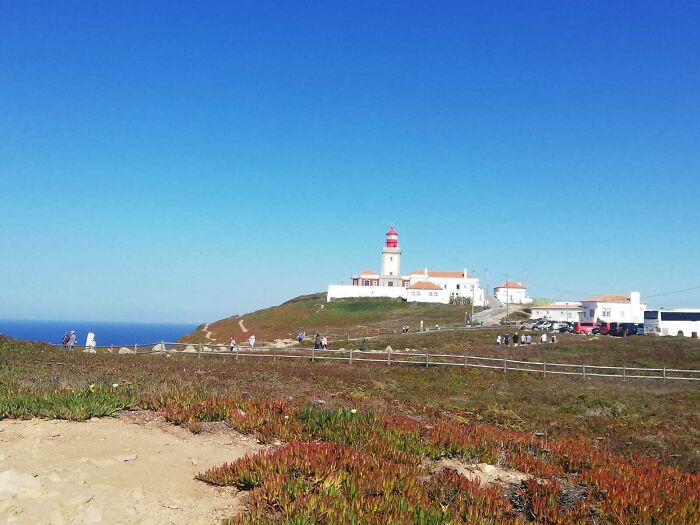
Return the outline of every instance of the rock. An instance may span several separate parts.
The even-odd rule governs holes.
[[[126,347],[121,347],[118,352],[118,354],[133,354],[134,352],[134,350]]]
[[[165,345],[161,343],[160,343],[153,346],[152,351],[157,352],[164,352],[167,350]]]
[[[206,346],[203,346],[202,349],[203,352],[210,352],[212,351],[210,347]]]
[[[39,497],[41,494],[41,481],[30,474],[10,469],[0,473],[0,500],[5,496],[14,497]]]
[[[274,348],[279,349],[287,348],[286,347],[286,346],[283,342],[279,341],[274,343]]]
[[[340,349],[339,347],[339,352],[343,352],[347,350],[343,347],[341,347]]]
[[[89,353],[93,354],[97,352],[96,351],[94,347],[85,347],[83,351],[83,353]]]
[[[388,345],[385,350],[387,352],[391,352],[393,351],[392,347]]]
[[[124,455],[118,455],[111,458],[118,462],[125,462],[132,461],[136,460],[138,456],[135,454],[128,454]]]
[[[492,475],[496,474],[497,470],[497,469],[494,465],[483,463],[481,463],[477,465],[478,469],[483,473],[488,475]]]
[[[196,459],[192,458],[190,458],[191,463],[193,466],[197,466],[198,462]]]
[[[187,345],[183,351],[183,352],[190,353],[195,353],[197,352],[196,348],[192,345]]]

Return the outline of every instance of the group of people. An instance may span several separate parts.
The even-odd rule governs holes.
[[[496,347],[507,346],[525,346],[533,344],[533,339],[531,334],[524,334],[526,333],[518,334],[516,331],[512,336],[507,333],[503,335],[498,334],[496,338]],[[549,341],[546,333],[542,333],[534,342],[534,344],[545,344]],[[549,342],[553,344],[558,342],[555,334],[552,334]]]
[[[402,325],[401,329],[401,333],[404,333],[402,334],[408,333],[410,328],[408,324],[404,325]]]
[[[235,339],[236,338],[232,336],[230,339],[229,346],[231,352],[234,352],[237,348],[238,350],[238,345]],[[255,347],[256,338],[255,333],[251,333],[251,334],[248,339],[248,343],[251,348]]]
[[[318,332],[315,336],[314,341],[314,349],[327,349],[328,343],[326,336],[321,336]]]
[[[77,337],[75,331],[66,331],[62,339],[63,348],[69,351],[73,351],[74,345],[75,347]]]

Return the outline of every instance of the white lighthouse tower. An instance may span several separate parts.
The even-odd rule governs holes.
[[[386,239],[385,246],[382,250],[382,264],[379,282],[380,286],[393,286],[398,287],[402,286],[402,282],[400,270],[400,262],[401,250],[398,241],[398,233],[391,224],[390,230],[386,234]]]

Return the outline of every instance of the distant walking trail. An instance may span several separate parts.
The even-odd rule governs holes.
[[[242,332],[244,333],[248,332],[247,328],[245,327],[243,323],[243,319],[242,318],[238,320],[239,328],[240,326]]]
[[[204,332],[205,338],[208,340],[212,340],[213,342],[212,335],[212,331],[208,331],[209,325],[207,322],[202,329],[202,331]]]

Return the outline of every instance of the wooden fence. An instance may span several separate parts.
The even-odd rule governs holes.
[[[232,350],[226,345],[171,343],[162,342],[157,344],[116,347],[96,347],[90,351],[145,355],[186,355],[200,357],[215,357],[234,360],[254,358],[263,358],[275,361],[279,359],[302,359],[312,361],[334,361],[348,363],[381,363],[389,366],[396,365],[409,365],[427,367],[452,366],[498,370],[504,373],[521,372],[548,375],[559,375],[576,376],[584,379],[593,378],[636,379],[649,379],[667,381],[700,381],[700,370],[670,368],[666,367],[658,368],[557,363],[519,360],[496,357],[487,357],[464,354],[442,354],[423,352],[348,349],[322,350],[312,348],[292,347],[279,348],[272,346],[250,347],[246,345],[237,346]],[[80,347],[76,347],[76,351],[87,351]]]

